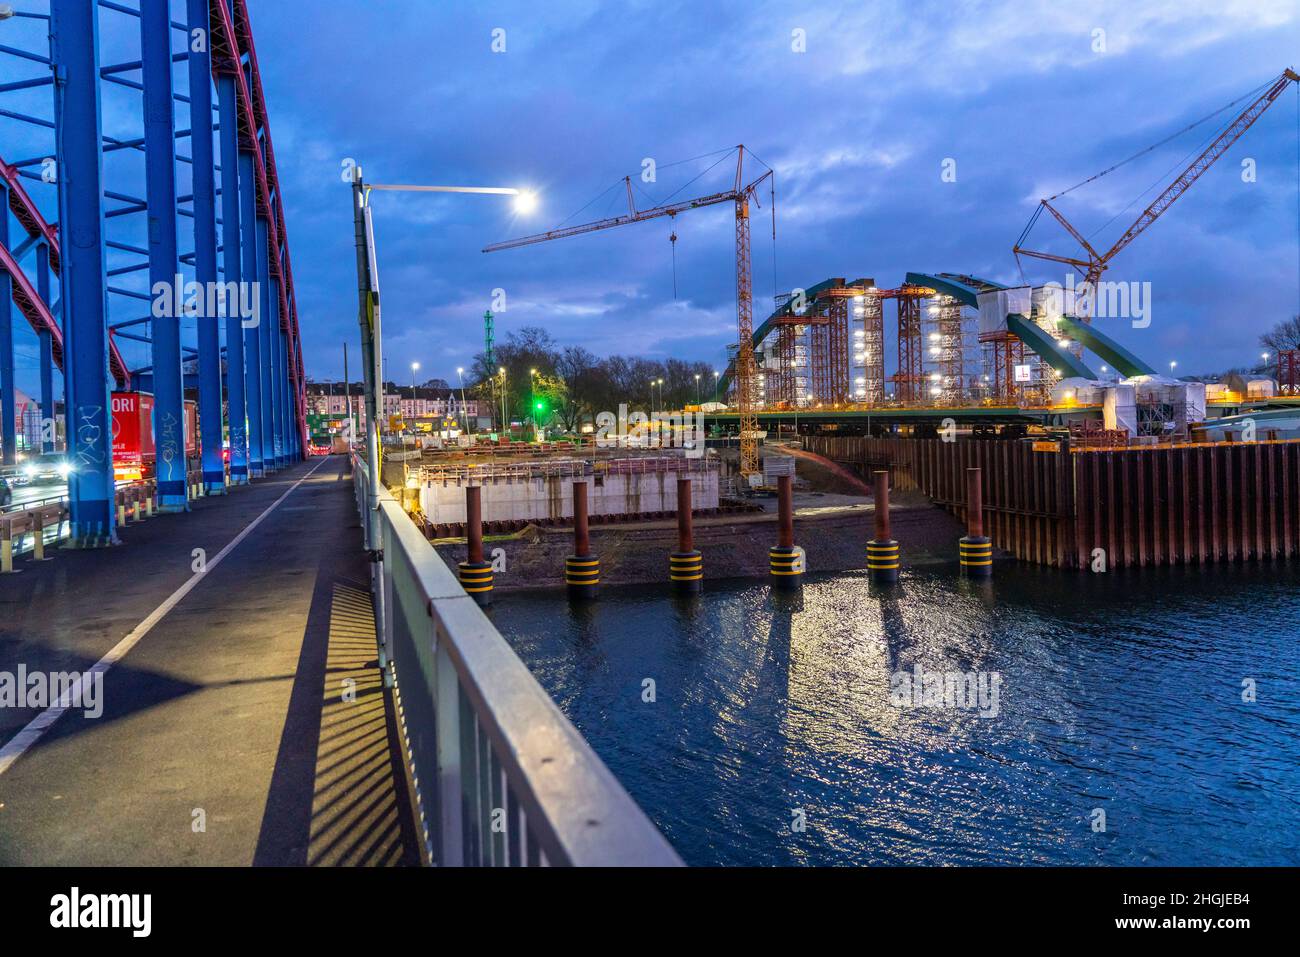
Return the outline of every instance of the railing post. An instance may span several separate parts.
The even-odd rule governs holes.
[[[454,663],[447,651],[444,635],[435,634],[436,697],[434,703],[436,714],[435,718],[438,822],[437,863],[441,866],[462,866],[464,862],[463,833],[462,772],[459,681]]]
[[[703,579],[703,567],[702,554],[694,548],[693,536],[692,491],[690,478],[677,478],[677,506],[678,550],[670,555],[670,577],[674,590],[680,593],[698,593],[702,591]]]
[[[867,545],[868,568],[871,580],[878,583],[892,583],[898,581],[901,563],[899,543],[891,538],[889,508],[889,471],[878,470],[874,472],[875,537]]]

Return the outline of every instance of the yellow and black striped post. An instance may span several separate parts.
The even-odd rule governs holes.
[[[583,481],[573,482],[575,555],[566,558],[565,577],[568,594],[571,599],[591,599],[597,597],[600,574],[599,558],[591,553],[588,518],[587,483]]]
[[[467,560],[458,564],[458,576],[463,589],[481,608],[491,604],[493,585],[493,571],[491,563],[484,561],[482,528],[481,487],[469,485],[466,489],[466,530],[468,551]]]
[[[693,537],[691,480],[687,478],[677,478],[677,504],[678,550],[670,554],[670,579],[674,592],[692,594],[701,592],[703,584],[703,558],[701,553],[694,548]]]
[[[792,475],[778,476],[778,544],[769,549],[770,574],[772,588],[780,590],[796,590],[802,588],[804,569],[803,553],[794,544],[792,486]]]
[[[867,562],[870,579],[878,583],[893,583],[899,580],[901,563],[899,543],[891,538],[889,512],[889,484],[887,471],[875,471],[874,478],[875,537],[867,543]]]
[[[981,468],[968,468],[966,472],[967,478],[967,518],[968,534],[959,540],[959,557],[961,573],[969,577],[988,577],[992,575],[992,544],[990,538],[983,535]]]

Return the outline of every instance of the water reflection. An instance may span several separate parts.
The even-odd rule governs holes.
[[[1082,575],[1026,567],[1002,568],[992,581],[969,581],[945,572],[907,574],[895,587],[877,588],[861,573],[810,579],[802,595],[771,594],[764,583],[711,583],[703,596],[675,597],[643,589],[606,589],[598,602],[571,608],[563,595],[501,597],[494,618],[521,655],[635,797],[691,863],[945,863],[1296,864],[1300,711],[1300,614],[1291,598],[1300,577],[1293,569],[1264,566]],[[902,706],[891,698],[891,676],[919,668],[922,673],[1000,676],[997,715],[966,708]],[[1252,677],[1262,691],[1253,705],[1241,701],[1242,677]],[[1106,812],[1107,830],[1094,832],[1090,820],[1098,807]]]

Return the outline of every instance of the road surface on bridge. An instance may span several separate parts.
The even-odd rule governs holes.
[[[19,561],[20,572],[0,579],[0,673],[87,671],[106,660],[102,716],[93,719],[74,709],[62,714],[34,743],[24,744],[40,708],[0,708],[0,864],[202,864],[413,863],[415,842],[394,751],[391,705],[377,670],[373,624],[352,486],[339,457],[302,463],[225,496],[199,500],[187,514],[163,515],[120,529],[123,546],[91,551],[56,550],[46,562]]]

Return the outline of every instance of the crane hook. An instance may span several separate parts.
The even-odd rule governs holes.
[[[670,226],[670,241],[672,252],[672,264],[673,288],[674,302],[677,298],[677,287],[675,257],[675,245],[678,238],[674,228]],[[670,214],[670,223],[675,222],[675,215]]]

